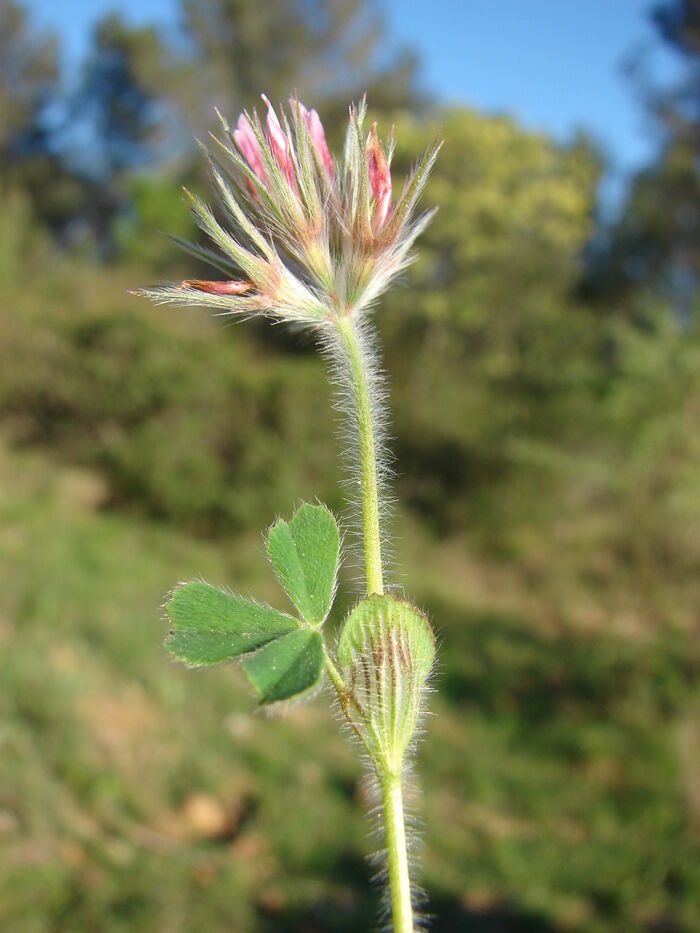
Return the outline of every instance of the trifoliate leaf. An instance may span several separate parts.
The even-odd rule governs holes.
[[[305,503],[297,511],[290,522],[280,519],[269,529],[267,543],[268,556],[282,585],[304,620],[311,625],[320,626],[325,620],[330,610],[334,594],[339,553],[339,532],[334,516],[325,506]]]
[[[166,642],[167,649],[175,658],[192,666],[203,666],[227,661],[256,650],[280,637],[299,629],[299,622],[289,615],[234,595],[203,582],[192,582],[176,588],[165,607],[172,625],[172,630]]]
[[[319,683],[324,663],[324,655],[322,638],[319,632],[305,627],[284,635],[267,645],[255,654],[243,661],[243,667],[249,679],[259,694],[261,703],[266,704],[294,697],[311,689]]]

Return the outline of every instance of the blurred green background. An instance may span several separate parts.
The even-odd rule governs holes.
[[[175,581],[198,576],[282,605],[264,560],[260,530],[303,498],[319,497],[343,515],[344,496],[324,365],[302,336],[255,323],[233,327],[195,311],[155,308],[127,293],[137,286],[207,274],[158,232],[194,236],[179,185],[206,193],[206,178],[191,139],[211,127],[213,103],[232,117],[263,89],[276,101],[294,88],[320,111],[337,146],[349,97],[368,90],[372,117],[396,126],[395,177],[402,175],[439,126],[447,139],[425,201],[442,206],[415,263],[377,315],[390,381],[396,471],[396,579],[430,613],[440,637],[440,664],[416,771],[423,839],[422,880],[433,931],[700,931],[700,351],[698,283],[700,268],[700,5],[694,0],[660,2],[652,21],[683,77],[663,90],[637,76],[657,149],[631,181],[614,216],[601,205],[602,152],[583,133],[566,145],[506,118],[438,104],[420,87],[416,59],[399,48],[391,57],[371,0],[300,2],[237,0],[185,0],[180,40],[112,14],[99,21],[77,79],[62,81],[60,47],[15,0],[0,0],[0,928],[4,931],[208,931],[324,933],[373,929],[378,892],[371,882],[366,791],[354,749],[339,734],[325,697],[272,718],[253,714],[254,700],[235,668],[187,673],[160,651],[162,597]],[[334,624],[356,594],[355,569],[345,566]]]

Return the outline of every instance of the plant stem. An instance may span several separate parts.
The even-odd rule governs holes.
[[[413,919],[402,794],[401,774],[387,773],[381,778],[381,787],[385,828],[385,837],[394,933],[413,933]]]
[[[368,380],[361,349],[351,318],[347,315],[338,316],[338,328],[346,353],[356,407],[363,530],[366,574],[366,584],[368,595],[384,593],[382,563],[377,474],[377,456]]]
[[[362,351],[352,319],[347,314],[337,316],[338,327],[347,359],[356,409],[363,529],[367,591],[369,595],[384,594],[377,475],[377,455],[368,376]],[[378,773],[381,789],[392,916],[394,933],[413,933],[414,928],[402,792],[401,769],[394,770],[384,767],[375,759],[374,763]],[[331,679],[342,702],[342,680],[331,662],[329,668]]]

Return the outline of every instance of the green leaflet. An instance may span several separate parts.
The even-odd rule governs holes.
[[[255,654],[243,661],[243,666],[249,679],[259,694],[261,703],[266,704],[296,696],[316,686],[320,680],[324,662],[324,654],[322,638],[319,632],[304,627],[283,636],[270,643]]]
[[[299,628],[299,621],[281,612],[234,595],[203,582],[191,582],[175,589],[166,606],[167,613],[173,627],[166,643],[167,650],[177,659],[191,666],[203,666],[230,660],[251,652]]]
[[[267,543],[268,556],[282,585],[302,617],[309,625],[322,626],[330,610],[334,594],[339,553],[339,533],[333,514],[324,506],[305,503],[296,512],[291,521],[279,520],[269,529]]]

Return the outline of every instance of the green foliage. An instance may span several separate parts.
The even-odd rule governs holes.
[[[272,601],[276,589],[257,536],[233,536],[224,544],[199,540],[172,526],[100,508],[100,474],[63,465],[49,453],[0,447],[0,560],[4,571],[0,627],[0,703],[3,743],[0,758],[0,927],[10,933],[52,929],[123,931],[169,930],[250,933],[355,933],[373,928],[376,896],[364,858],[366,825],[357,818],[357,801],[366,795],[355,755],[323,703],[291,705],[284,717],[250,715],[256,704],[244,679],[224,665],[192,673],[156,649],[162,633],[156,610],[167,586],[195,568],[208,579],[237,579],[239,587]],[[584,543],[558,538],[546,553],[562,552],[554,568],[479,560],[470,542],[435,539],[403,515],[398,555],[421,605],[430,605],[443,650],[419,765],[424,835],[423,882],[436,929],[464,930],[474,923],[607,933],[665,925],[695,933],[700,909],[697,780],[700,763],[700,673],[692,622],[700,598],[698,573],[680,579],[674,562],[653,563],[629,588],[618,574],[607,583],[580,571]],[[338,600],[347,605],[351,582],[342,578]]]
[[[409,160],[439,128],[445,143],[426,194],[426,204],[439,207],[439,212],[421,240],[420,255],[410,274],[411,296],[408,313],[418,306],[420,316],[432,321],[450,323],[483,346],[482,354],[512,355],[519,339],[541,319],[565,313],[562,307],[581,270],[581,252],[592,231],[597,184],[602,166],[585,138],[568,147],[558,146],[549,137],[525,130],[510,118],[485,116],[464,108],[452,108],[427,123],[402,113],[396,119],[397,150],[391,168],[397,177],[409,170]],[[406,301],[398,292],[392,302]]]
[[[154,270],[172,270],[176,261],[181,268],[182,256],[174,249],[170,236],[188,239],[194,239],[194,224],[188,211],[183,208],[182,190],[175,179],[158,174],[136,176],[129,179],[127,187],[130,205],[127,213],[119,217],[112,228],[119,253],[127,260],[140,262]]]
[[[374,0],[321,0],[311,12],[304,0],[270,0],[262,5],[251,0],[185,0],[184,7],[187,35],[197,61],[196,81],[199,92],[200,113],[192,115],[198,128],[205,118],[201,102],[212,97],[223,114],[232,114],[244,107],[259,105],[259,95],[262,88],[275,104],[288,98],[291,88],[296,88],[302,100],[311,100],[326,110],[331,103],[342,121],[349,101],[367,91],[373,100],[385,106],[405,105],[416,100],[416,62],[414,57],[384,33],[380,5]]]
[[[126,291],[146,274],[136,268],[96,271],[76,263],[66,265],[54,258],[46,265],[52,272],[33,290],[17,290],[0,298],[9,315],[0,348],[0,419],[18,441],[49,447],[60,458],[100,468],[109,483],[109,500],[178,524],[200,534],[222,534],[257,529],[269,514],[281,513],[295,498],[321,496],[335,508],[343,504],[335,483],[332,411],[319,401],[328,397],[322,362],[306,353],[287,354],[285,345],[261,341],[250,328],[231,330],[185,311],[149,309]],[[281,444],[288,454],[280,458]]]
[[[216,664],[256,652],[252,657],[243,659],[243,668],[259,695],[261,703],[266,704],[297,696],[318,685],[323,669],[323,645],[319,633],[301,627],[298,621],[278,611],[226,592],[204,583],[196,582],[178,586],[168,601],[167,612],[173,628],[166,642],[167,649],[174,657],[192,667]]]
[[[30,206],[27,197],[19,190],[0,188],[0,194],[3,204],[3,210],[0,216],[0,287],[7,287],[15,284],[22,269],[22,258],[26,251],[31,249],[34,232],[31,228]]]
[[[607,479],[606,495],[614,497],[617,505],[617,521],[609,533],[609,544],[625,563],[641,568],[673,567],[677,578],[696,573],[699,553],[696,533],[700,522],[700,434],[698,430],[700,405],[700,334],[697,325],[685,332],[679,329],[664,306],[646,307],[644,333],[634,326],[620,322],[616,328],[617,376],[611,387],[605,410],[607,443],[601,450],[597,473]]]
[[[692,206],[700,199],[700,171],[698,167],[698,148],[689,140],[677,139],[668,143],[655,163],[639,172],[634,179],[622,216],[613,226],[609,251],[600,256],[591,276],[598,300],[605,301],[611,294],[632,316],[639,312],[639,294],[651,293],[672,300],[685,316],[693,302],[700,273],[700,228]]]
[[[280,519],[269,529],[267,539],[267,553],[281,583],[304,620],[310,625],[322,625],[328,615],[334,595],[340,543],[338,528],[332,513],[322,505],[315,506],[305,503],[296,512],[290,522]]]
[[[692,314],[700,280],[700,225],[696,206],[700,195],[700,116],[698,82],[700,71],[700,10],[697,0],[659,0],[652,9],[650,18],[667,47],[676,57],[676,79],[658,83],[641,49],[628,65],[638,92],[657,131],[658,152],[648,165],[643,166],[633,179],[620,217],[609,232],[589,271],[591,291],[602,303],[611,300],[624,307],[628,316],[634,317],[639,311],[639,297],[651,294],[669,301],[682,316]]]
[[[550,522],[549,500],[535,493],[543,473],[530,465],[534,451],[558,459],[581,429],[581,417],[593,417],[601,388],[609,376],[605,369],[606,325],[576,298],[584,246],[592,231],[600,163],[584,139],[566,148],[503,117],[486,117],[460,107],[442,114],[443,147],[425,198],[440,209],[423,238],[419,257],[406,276],[407,289],[396,289],[387,297],[387,314],[379,320],[396,397],[394,409],[399,455],[406,478],[401,494],[440,530],[468,527],[481,532],[500,548],[520,520]],[[398,114],[396,120],[395,174],[408,168],[407,155],[439,125]]]
[[[58,69],[58,46],[55,36],[35,34],[25,9],[13,0],[0,0],[0,112],[3,116],[0,126],[0,168],[5,168],[5,162],[12,144],[20,134],[30,134],[35,129],[50,86],[56,81]]]
[[[159,102],[176,92],[176,79],[180,70],[176,67],[173,55],[157,27],[150,25],[135,27],[128,25],[120,13],[109,13],[96,23],[92,46],[85,62],[82,86],[78,94],[77,107],[92,118],[96,134],[90,153],[92,171],[99,170],[108,181],[129,168],[137,168],[149,160],[164,125],[163,113],[159,113]]]

